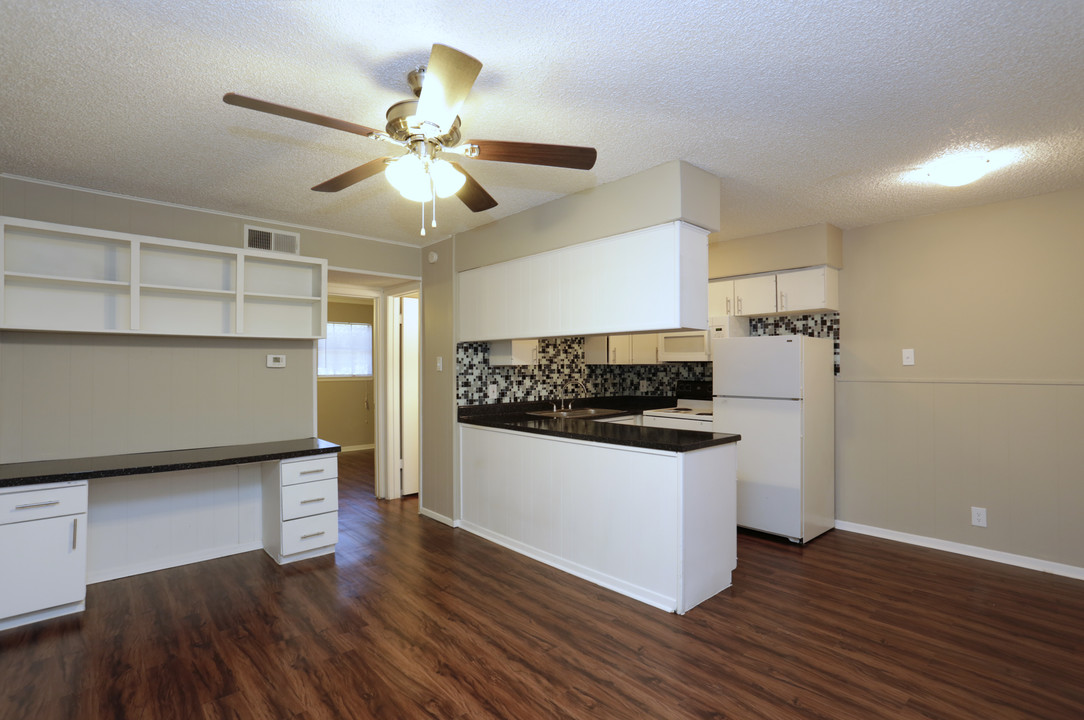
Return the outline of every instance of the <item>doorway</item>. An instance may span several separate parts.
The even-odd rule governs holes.
[[[328,276],[329,301],[370,302],[372,309],[372,356],[371,399],[373,439],[374,493],[377,498],[392,499],[419,492],[420,478],[420,387],[420,322],[420,279],[375,274],[329,267]],[[359,415],[366,411],[364,397],[355,404]],[[313,378],[317,388],[317,417],[320,413],[319,380]],[[408,473],[407,485],[403,484],[403,469]],[[404,347],[404,319],[407,327]],[[403,383],[404,373],[409,380]],[[317,421],[317,435],[321,427]]]

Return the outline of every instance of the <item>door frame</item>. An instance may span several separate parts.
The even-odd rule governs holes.
[[[397,473],[398,461],[392,462],[389,458],[398,458],[397,452],[400,445],[399,422],[399,383],[398,340],[391,342],[393,327],[398,338],[398,325],[391,316],[392,298],[416,293],[420,297],[420,279],[348,268],[329,266],[329,270],[370,277],[378,276],[403,280],[395,285],[382,287],[328,283],[327,293],[329,297],[335,296],[371,298],[374,302],[373,364],[375,405],[374,420],[374,494],[377,499],[395,499],[401,496],[398,482],[392,482],[392,473]],[[313,418],[314,436],[317,432],[317,376],[314,369],[313,380]],[[315,369],[316,342],[313,347]],[[394,351],[394,362],[390,362],[390,355]]]
[[[402,497],[399,469],[399,460],[402,456],[401,413],[401,347],[399,332],[401,321],[399,300],[407,296],[421,296],[420,281],[401,284],[386,290],[382,311],[382,318],[387,329],[381,360],[384,373],[384,381],[378,384],[378,412],[376,441],[378,449],[375,479],[376,497],[384,499],[397,499]]]

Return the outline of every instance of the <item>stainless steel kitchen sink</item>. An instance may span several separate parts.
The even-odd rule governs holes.
[[[588,408],[577,408],[573,409],[550,411],[533,411],[526,413],[530,415],[558,419],[589,419],[614,415],[625,414],[626,411],[608,409]]]

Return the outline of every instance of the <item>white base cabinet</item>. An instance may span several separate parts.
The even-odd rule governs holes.
[[[263,471],[263,544],[265,552],[281,564],[333,553],[337,542],[338,525],[337,472],[337,455],[332,454],[312,457],[304,457],[265,464]]]
[[[87,481],[81,481],[0,489],[0,621],[0,630],[81,611],[85,608],[87,559],[86,540]]]
[[[462,528],[513,550],[656,607],[681,614],[728,587],[736,564],[736,488],[734,443],[683,453],[676,453],[542,436],[461,424]]]

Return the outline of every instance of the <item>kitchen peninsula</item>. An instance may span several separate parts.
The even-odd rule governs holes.
[[[462,494],[462,528],[552,566],[667,611],[683,613],[730,586],[736,562],[736,482],[735,445],[740,435],[647,427],[571,417],[551,418],[527,413],[550,410],[550,403],[518,403],[459,408]],[[597,399],[576,404],[610,408],[633,416],[645,408]]]

